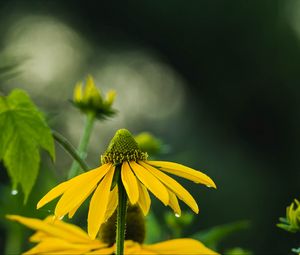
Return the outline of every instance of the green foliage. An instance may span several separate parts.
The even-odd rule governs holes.
[[[235,247],[235,248],[230,249],[226,251],[225,251],[224,255],[252,255],[253,253],[251,251],[243,249],[239,247]]]
[[[249,229],[250,225],[249,221],[244,220],[242,221],[238,221],[222,225],[216,226],[212,228],[205,230],[199,232],[193,235],[192,238],[199,240],[212,249],[217,250],[218,244],[229,236],[239,231]]]
[[[12,58],[7,58],[9,57],[2,55],[4,54],[0,54],[0,60],[1,58],[0,67],[0,81],[3,80],[7,80],[16,76],[19,74],[20,74],[20,69],[21,65],[25,59],[21,58],[16,59]]]
[[[190,212],[182,212],[180,216],[176,217],[174,217],[174,213],[170,212],[166,212],[164,216],[167,225],[171,231],[172,232],[172,236],[173,238],[177,238],[182,236],[182,230],[191,224],[194,219],[194,214],[193,214]]]
[[[300,247],[298,248],[294,248],[293,247],[292,252],[299,254],[300,254]]]
[[[48,151],[53,160],[55,156],[53,137],[50,130],[41,113],[30,99],[26,92],[16,89],[7,97],[1,96],[0,100],[0,159],[3,159],[9,175],[12,181],[13,187],[15,190],[19,184],[19,182],[24,192],[24,202],[26,202],[38,174],[40,159],[39,149],[40,147]]]
[[[146,236],[145,243],[154,243],[160,241],[162,237],[163,233],[163,229],[157,219],[154,214],[150,211],[147,216],[146,221]]]
[[[286,212],[286,218],[280,217],[282,218],[279,218],[280,223],[277,224],[277,227],[281,228],[289,232],[294,233],[300,231],[300,202],[296,199],[292,202],[290,206],[287,207]]]

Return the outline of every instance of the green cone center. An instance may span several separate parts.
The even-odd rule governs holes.
[[[137,143],[131,133],[126,129],[121,129],[117,131],[115,135],[112,139],[105,153],[101,156],[101,160],[102,164],[109,163],[117,164],[121,164],[124,161],[130,161],[135,160],[133,161],[146,160],[147,158],[147,153],[141,151]]]

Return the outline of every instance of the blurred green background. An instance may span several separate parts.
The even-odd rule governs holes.
[[[88,162],[93,166],[99,165],[99,157],[117,129],[127,128],[136,134],[142,131],[150,131],[171,148],[159,159],[180,162],[205,172],[215,180],[219,190],[214,191],[183,181],[199,203],[200,212],[191,225],[182,232],[185,237],[203,229],[238,220],[251,220],[251,229],[230,237],[220,245],[222,249],[238,246],[251,250],[258,254],[286,254],[300,242],[295,237],[275,227],[279,216],[284,215],[286,206],[299,194],[299,153],[300,135],[299,128],[300,106],[300,4],[297,0],[207,1],[202,0],[188,1],[171,0],[159,1],[48,1],[30,0],[26,1],[2,0],[0,4],[0,92],[7,95],[15,87],[26,89],[37,105],[47,114],[50,126],[61,132],[77,146],[83,125],[83,117],[69,103],[75,83],[90,73],[94,76],[97,86],[106,92],[110,89],[117,89],[116,109],[120,110],[116,118],[96,125],[89,148]],[[10,182],[5,171],[0,171],[1,236],[0,240],[1,252],[17,252],[18,242],[23,250],[28,233],[15,224],[13,232],[2,216],[7,213],[43,217],[49,213],[46,209],[36,212],[35,205],[39,198],[57,182],[64,180],[72,159],[57,146],[57,160],[54,166],[46,155],[41,167],[39,178],[26,206],[22,204],[22,193],[12,196]],[[154,203],[152,208],[155,215],[168,210],[158,203]]]

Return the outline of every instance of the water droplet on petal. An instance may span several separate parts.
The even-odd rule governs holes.
[[[211,188],[213,186],[207,185],[206,186],[206,187]]]
[[[179,218],[180,216],[180,214],[176,213],[175,212],[175,217]]]
[[[11,195],[17,195],[18,194],[18,190],[14,189],[11,191]]]
[[[58,220],[61,220],[65,217],[63,216],[62,216],[58,218],[60,219]]]

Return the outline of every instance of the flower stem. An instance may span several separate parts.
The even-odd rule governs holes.
[[[76,160],[83,170],[86,171],[90,168],[89,167],[86,162],[82,159],[73,146],[66,138],[56,131],[54,130],[52,130],[52,134],[55,140],[71,155],[74,160]]]
[[[117,250],[116,251],[116,255],[123,255],[124,253],[124,243],[125,239],[126,223],[127,202],[127,195],[120,177],[119,179],[118,186],[118,200],[117,219],[117,223],[116,242],[116,246]]]
[[[84,129],[83,134],[82,136],[77,150],[79,155],[81,159],[85,159],[88,145],[91,133],[91,131],[92,131],[95,119],[95,114],[93,113],[89,113],[91,114],[87,114],[86,117]],[[75,176],[79,173],[82,172],[81,166],[79,165],[77,161],[74,161],[69,171],[68,178],[69,179],[70,179]]]

